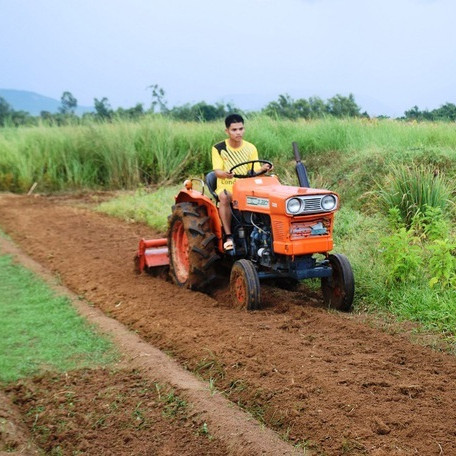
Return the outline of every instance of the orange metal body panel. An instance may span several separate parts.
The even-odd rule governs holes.
[[[273,249],[275,253],[290,255],[300,255],[316,253],[326,253],[333,249],[332,229],[333,221],[333,214],[324,214],[323,218],[320,213],[316,215],[298,217],[294,217],[292,222],[290,216],[278,215],[271,216],[271,222],[274,242],[273,243]],[[328,235],[322,235],[312,236],[304,234],[300,236],[293,236],[292,231],[294,225],[308,226],[312,222],[316,223],[325,219],[328,229]]]

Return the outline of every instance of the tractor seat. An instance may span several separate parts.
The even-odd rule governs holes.
[[[217,178],[214,171],[212,171],[205,175],[205,181],[210,193],[214,198],[217,204],[219,200],[218,196],[215,191],[217,187]]]

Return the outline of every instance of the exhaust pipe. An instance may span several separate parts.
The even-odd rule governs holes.
[[[301,162],[301,159],[297,144],[296,142],[292,142],[293,151],[296,162],[296,171],[300,187],[310,188],[310,185],[305,165]]]

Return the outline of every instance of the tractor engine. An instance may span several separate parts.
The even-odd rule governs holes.
[[[268,215],[251,212],[243,212],[234,217],[234,225],[233,230],[236,246],[238,253],[265,267],[271,267],[273,262],[272,233],[270,219]]]

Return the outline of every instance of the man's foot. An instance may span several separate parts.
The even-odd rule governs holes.
[[[233,249],[234,247],[234,245],[232,237],[227,237],[223,246],[225,251],[228,251]]]

